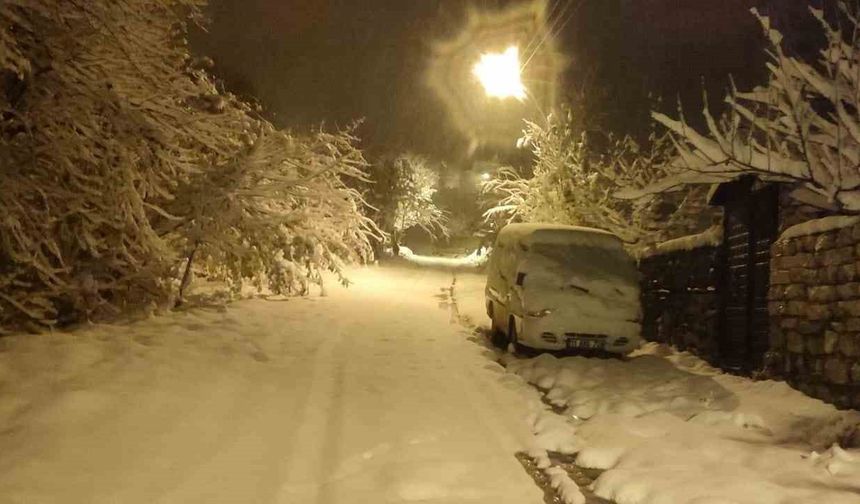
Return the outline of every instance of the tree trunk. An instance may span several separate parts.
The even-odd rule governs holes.
[[[191,281],[191,277],[193,261],[199,246],[199,242],[195,244],[188,257],[187,262],[180,285],[178,297],[175,307],[178,307],[182,305],[184,301],[184,293]]]
[[[392,241],[392,249],[394,257],[399,257],[400,255],[399,237],[398,233],[395,231],[391,233]]]

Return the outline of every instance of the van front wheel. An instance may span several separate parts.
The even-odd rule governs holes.
[[[514,349],[514,353],[520,355],[527,355],[528,348],[519,342],[519,341],[515,320],[512,316],[509,322],[508,336],[507,339],[513,345]]]
[[[498,329],[496,324],[492,302],[488,302],[487,311],[490,318],[490,341],[493,346],[502,349],[506,348],[508,344],[508,338],[504,331]]]

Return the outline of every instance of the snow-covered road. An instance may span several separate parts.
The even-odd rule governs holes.
[[[622,504],[860,504],[860,450],[833,446],[860,426],[860,412],[839,411],[775,381],[755,381],[722,373],[693,356],[651,342],[624,361],[543,355],[529,359],[493,352],[468,327],[485,326],[482,275],[459,268],[453,290],[451,271],[431,269],[450,265],[427,258],[421,265],[356,270],[350,289],[330,288],[331,297],[283,300],[254,300],[172,313],[134,324],[98,326],[63,334],[23,335],[0,338],[0,503],[154,503],[448,503],[539,504],[544,496],[514,455],[527,453],[544,474],[542,486],[551,486],[566,504],[596,502],[595,495]],[[602,473],[584,493],[568,476],[557,454]],[[538,389],[543,390],[559,415],[542,403]]]
[[[354,287],[330,289],[331,297],[274,301],[258,300],[239,302],[225,309],[196,309],[129,325],[99,326],[64,334],[0,338],[0,500],[4,503],[370,503],[401,502],[524,504],[542,502],[542,494],[513,456],[527,446],[530,435],[521,385],[506,379],[501,368],[450,319],[441,289],[450,284],[450,272],[369,268],[355,273]]]

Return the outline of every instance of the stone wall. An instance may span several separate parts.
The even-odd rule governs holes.
[[[800,202],[792,196],[793,188],[784,184],[779,186],[779,233],[783,232],[790,227],[834,214],[834,212]]]
[[[772,356],[771,363],[791,384],[805,393],[842,407],[860,408],[860,223],[851,226],[799,237],[779,240],[773,245],[771,263],[771,286],[769,294],[770,330]]]
[[[716,288],[717,284],[720,247],[711,245],[685,250],[680,250],[646,256],[640,260],[641,284],[643,315],[643,336],[646,340],[672,344],[683,350],[689,350],[712,362],[717,357],[718,314],[719,300]]]

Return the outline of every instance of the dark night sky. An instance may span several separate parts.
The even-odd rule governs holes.
[[[393,150],[410,150],[433,154],[462,150],[465,144],[459,133],[447,126],[445,113],[423,81],[430,40],[447,34],[449,29],[463,19],[463,2],[381,0],[213,0],[211,10],[213,24],[208,35],[198,38],[197,46],[216,60],[216,71],[233,90],[257,97],[279,125],[284,126],[342,125],[359,118],[366,118],[360,133],[370,147]]]
[[[209,32],[192,38],[196,50],[214,57],[217,73],[234,92],[257,97],[277,125],[288,127],[346,124],[357,118],[367,118],[360,132],[371,152],[408,150],[455,162],[465,155],[467,141],[452,128],[441,105],[423,80],[432,41],[455,34],[465,20],[465,6],[470,3],[485,8],[496,8],[502,0],[211,0]],[[641,128],[649,103],[645,95],[650,91],[673,105],[679,94],[688,109],[700,109],[702,78],[715,101],[724,94],[731,73],[742,88],[760,81],[763,58],[760,29],[748,10],[753,5],[779,4],[779,9],[771,8],[783,24],[803,24],[805,0],[585,0],[559,35],[559,45],[571,61],[561,85],[562,94],[575,95],[573,89],[584,89],[590,101],[589,112],[602,124],[619,131]]]

